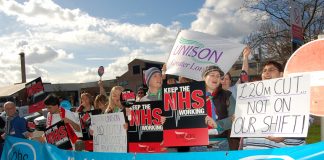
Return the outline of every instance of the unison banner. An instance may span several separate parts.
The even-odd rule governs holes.
[[[60,149],[53,145],[46,143],[40,143],[36,141],[29,140],[23,139],[7,136],[5,142],[4,148],[2,153],[1,160],[101,160],[105,159],[114,160],[134,160],[134,154],[126,153],[114,153],[92,152],[78,152]]]
[[[277,159],[286,160],[300,159],[307,160],[312,160],[316,159],[320,160],[324,159],[324,142],[301,146],[275,149],[255,150],[233,151],[202,152],[171,153],[152,154],[136,153],[114,153],[92,152],[79,152],[64,150],[58,148],[54,146],[49,144],[45,144],[30,140],[23,139],[7,136],[1,158],[1,160],[13,160],[17,159],[30,160],[101,160],[105,159],[114,160],[146,160],[151,159],[160,160],[158,159],[169,160],[177,159],[186,160],[195,159],[204,160],[217,159],[226,159],[249,160],[258,160],[262,159],[269,160]]]
[[[193,79],[198,81],[202,80],[201,75],[203,70],[206,66],[215,65],[219,66],[226,74],[238,58],[242,51],[244,47],[244,45],[230,40],[199,32],[191,31],[181,31],[178,35],[168,59],[167,64],[167,69],[166,74],[182,76]]]
[[[247,83],[238,85],[235,114],[235,120],[233,121],[231,133],[231,137],[265,137],[269,136],[286,137],[307,137],[310,109],[310,80],[309,75],[296,75],[288,77]]]

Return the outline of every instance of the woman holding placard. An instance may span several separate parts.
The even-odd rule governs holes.
[[[228,111],[230,104],[229,97],[231,96],[231,92],[226,90],[222,89],[221,84],[222,78],[223,80],[224,72],[217,66],[209,66],[205,68],[202,74],[202,77],[205,82],[206,86],[206,92],[207,100],[206,98],[207,111],[207,115],[205,121],[209,128],[208,133],[209,131],[209,145],[207,146],[191,147],[190,150],[193,151],[212,151],[229,150],[229,146],[227,138],[228,136],[228,131],[231,127],[231,118]]]

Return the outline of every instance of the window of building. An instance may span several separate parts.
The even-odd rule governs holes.
[[[135,75],[136,74],[140,74],[140,65],[136,65],[134,66],[133,67],[133,74]]]

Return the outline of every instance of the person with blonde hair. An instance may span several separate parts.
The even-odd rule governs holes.
[[[111,90],[108,100],[108,105],[106,110],[105,113],[112,113],[119,112],[123,110],[123,107],[120,100],[120,96],[121,92],[125,89],[123,87],[119,86],[114,86]]]

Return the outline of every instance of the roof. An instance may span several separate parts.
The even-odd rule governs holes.
[[[166,62],[155,61],[151,60],[141,59],[136,58],[129,63],[131,63],[136,60],[142,61],[148,63],[154,63],[159,64],[163,64]]]
[[[19,91],[25,88],[25,83],[19,83],[21,84],[9,85],[11,86],[0,87],[0,97],[6,97],[10,96]]]

